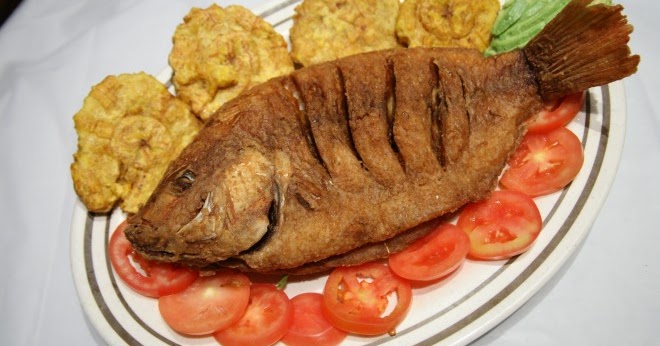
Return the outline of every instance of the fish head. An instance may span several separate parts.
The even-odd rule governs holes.
[[[202,150],[186,150],[172,164],[148,201],[136,214],[129,217],[125,233],[137,252],[148,258],[163,261],[184,263],[200,266],[227,259],[249,249],[260,241],[269,229],[277,203],[277,193],[274,181],[274,165],[262,151],[255,148],[243,147],[227,150],[214,147],[207,147]]]

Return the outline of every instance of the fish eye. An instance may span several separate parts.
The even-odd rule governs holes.
[[[176,178],[173,184],[174,187],[177,192],[181,193],[185,191],[191,187],[194,182],[196,177],[195,173],[187,169],[184,172]]]

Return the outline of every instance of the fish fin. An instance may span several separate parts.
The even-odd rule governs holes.
[[[640,57],[631,53],[628,43],[633,28],[622,13],[623,6],[590,5],[591,0],[573,0],[535,37],[527,44],[523,51],[531,68],[535,73],[539,86],[540,94],[545,101],[592,87],[606,84],[626,77],[636,72]]]

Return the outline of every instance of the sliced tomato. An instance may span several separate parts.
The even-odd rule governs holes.
[[[201,335],[210,334],[220,329],[225,328],[239,320],[247,307],[250,295],[250,281],[245,275],[226,269],[217,271],[213,276],[201,276],[187,288],[176,294],[160,297],[158,303],[159,310],[166,323],[177,332],[190,335]]]
[[[347,334],[346,332],[336,328],[323,316],[321,305],[322,307],[323,295],[316,293],[304,293],[291,298],[294,312],[293,317],[293,321],[287,332],[280,341],[290,346],[305,346],[309,345],[320,346],[330,346],[339,345],[345,338]]]
[[[147,260],[135,253],[131,243],[126,238],[123,231],[126,227],[126,221],[124,221],[116,228],[109,241],[108,252],[111,263],[118,276],[133,290],[143,295],[150,297],[158,297],[175,293],[183,290],[195,281],[198,276],[198,272],[189,268],[177,267],[171,264],[159,263]],[[135,266],[139,266],[142,272]],[[135,264],[131,263],[131,258]]]
[[[538,114],[531,118],[527,125],[528,132],[533,133],[539,133],[548,132],[566,125],[577,115],[580,110],[585,99],[586,92],[583,91],[565,96],[556,100],[546,102],[543,108]]]
[[[518,191],[533,197],[548,194],[562,189],[576,177],[582,166],[584,159],[583,151],[579,138],[568,129],[561,127],[548,133],[532,134],[527,134],[508,162],[509,167],[500,179],[500,183],[508,189]]]
[[[455,225],[446,223],[440,225],[431,233],[419,239],[403,251],[389,256],[389,266],[392,271],[398,275],[409,280],[426,281],[437,279],[446,276],[455,270],[465,261],[470,245],[470,241],[466,233]]]
[[[542,225],[541,215],[533,199],[526,195],[515,191],[500,190],[493,192],[489,198],[478,202],[469,204],[461,211],[457,224],[470,238],[470,249],[468,254],[471,258],[490,260],[506,259],[524,252],[529,249],[540,233]]]
[[[286,333],[293,320],[293,306],[287,295],[283,291],[276,288],[276,286],[268,284],[255,284],[251,286],[250,296],[250,300],[246,310],[240,320],[228,327],[219,331],[214,334],[215,339],[220,343],[227,346],[238,345],[265,346],[274,344]]]
[[[394,275],[386,265],[378,263],[369,263],[352,267],[341,267],[334,270],[327,279],[323,294],[324,298],[322,308],[323,314],[335,327],[353,333],[365,335],[378,335],[386,333],[394,333],[394,328],[405,316],[410,306],[412,292],[410,284],[405,280]],[[390,304],[394,304],[393,310]]]

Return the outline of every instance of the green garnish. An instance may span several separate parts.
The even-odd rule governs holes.
[[[288,275],[285,275],[280,279],[276,285],[277,289],[279,290],[283,290],[286,288],[288,281]]]
[[[507,0],[504,4],[497,18],[491,31],[492,35],[492,39],[490,45],[483,54],[486,56],[490,56],[502,53],[519,48],[523,47],[535,36],[571,1],[569,0]],[[612,4],[612,0],[594,0],[591,4]]]

